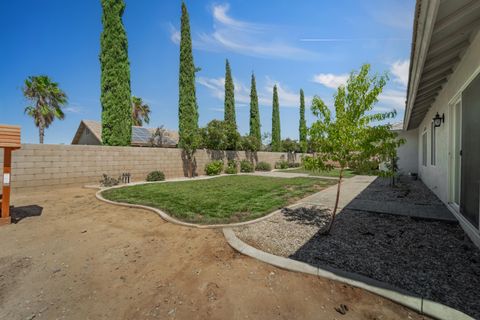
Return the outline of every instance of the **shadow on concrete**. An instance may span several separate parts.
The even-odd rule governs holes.
[[[16,224],[17,223],[26,218],[41,216],[43,209],[44,208],[37,205],[27,205],[29,206],[13,207],[10,212],[11,218],[11,222]]]

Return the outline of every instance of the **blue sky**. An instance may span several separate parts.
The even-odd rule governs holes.
[[[225,58],[229,58],[236,87],[236,107],[239,129],[242,134],[248,132],[250,72],[255,72],[259,94],[262,132],[271,132],[271,98],[273,83],[279,86],[282,138],[298,138],[298,121],[299,89],[304,88],[308,108],[312,96],[318,95],[330,105],[335,88],[344,82],[349,72],[358,69],[364,63],[370,63],[375,72],[389,72],[390,80],[377,106],[378,111],[397,109],[398,115],[396,121],[402,121],[410,51],[414,0],[376,0],[362,1],[352,0],[320,1],[316,0],[220,1],[186,0],[190,16],[195,64],[202,69],[197,74],[197,96],[202,127],[211,119],[223,119],[223,85]],[[60,0],[35,0],[13,1],[1,0],[0,5],[0,123],[22,125],[22,142],[38,143],[38,133],[31,119],[22,112],[29,103],[22,95],[21,88],[26,77],[33,75],[46,74],[59,83],[69,98],[65,121],[56,121],[46,132],[45,143],[70,143],[81,119],[100,120],[101,109],[99,100],[100,92],[99,40],[101,29],[101,6],[99,0],[68,1]],[[128,37],[131,74],[132,94],[143,98],[152,108],[150,127],[164,125],[168,128],[178,129],[178,50],[181,1],[126,0],[126,9],[123,17]],[[307,109],[307,125],[315,119]]]

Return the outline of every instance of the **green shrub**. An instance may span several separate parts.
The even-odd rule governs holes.
[[[293,163],[288,163],[288,167],[291,168],[296,168],[300,167],[301,164],[299,163],[291,162]]]
[[[376,159],[361,159],[359,160],[353,161],[349,163],[349,168],[357,174],[368,175],[377,175],[379,172],[379,166],[380,162]]]
[[[230,174],[236,174],[238,172],[237,163],[235,160],[229,160],[226,168],[225,169],[225,173]]]
[[[272,169],[270,164],[266,162],[259,162],[256,167],[256,170],[259,171],[271,171]]]
[[[149,173],[146,178],[146,181],[161,181],[165,180],[165,176],[163,172],[161,171],[153,171]]]
[[[217,175],[219,175],[223,170],[223,165],[224,167],[223,161],[219,160],[216,160],[209,163],[205,166],[205,173],[210,176]]]
[[[285,169],[289,168],[289,164],[288,161],[284,160],[282,160],[277,162],[276,161],[275,168],[278,169]]]
[[[254,170],[253,163],[247,160],[242,160],[240,163],[240,171],[244,173],[253,172]]]

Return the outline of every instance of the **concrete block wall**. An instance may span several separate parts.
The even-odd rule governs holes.
[[[13,152],[12,161],[12,189],[17,190],[36,189],[46,187],[79,186],[98,183],[103,173],[116,178],[123,172],[129,172],[133,181],[144,181],[149,172],[156,170],[162,170],[168,178],[185,177],[186,173],[181,149],[169,148],[110,147],[106,146],[78,145],[55,145],[23,144],[21,149]],[[242,160],[248,158],[252,160],[252,156],[245,152],[198,150],[195,155],[196,163],[196,171],[197,175],[203,175],[205,165],[212,160],[222,159],[226,162],[230,159]],[[254,161],[264,161],[270,163],[273,167],[276,161],[288,158],[288,153],[268,152],[258,152]],[[3,150],[0,148],[0,167],[3,163]],[[298,154],[296,161],[301,161]]]

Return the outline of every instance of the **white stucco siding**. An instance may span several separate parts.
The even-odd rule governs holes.
[[[448,81],[438,96],[423,120],[418,129],[418,160],[419,176],[423,181],[443,202],[448,203],[449,199],[448,195],[449,183],[449,155],[450,131],[449,124],[451,117],[450,102],[457,94],[463,90],[467,82],[474,77],[478,73],[480,66],[480,33],[477,33],[468,49],[453,74],[449,77]],[[431,166],[431,122],[437,111],[440,115],[445,114],[445,121],[436,131],[437,149],[435,166]],[[426,130],[428,135],[427,144],[427,166],[422,166],[422,134]]]
[[[404,138],[406,141],[406,143],[398,148],[397,152],[398,160],[398,165],[400,174],[418,173],[418,129],[413,130],[405,131],[397,131],[399,138]]]

